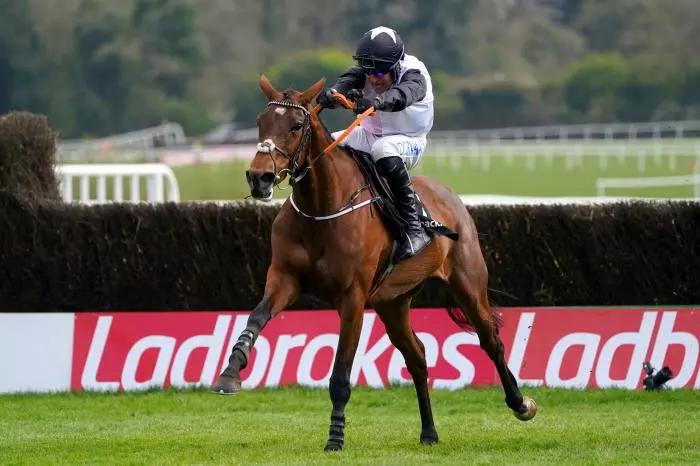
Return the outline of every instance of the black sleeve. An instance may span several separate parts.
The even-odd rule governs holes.
[[[384,94],[382,98],[383,102],[380,108],[382,111],[395,112],[403,110],[414,103],[422,100],[425,96],[427,92],[427,83],[424,77],[419,70],[412,69],[405,72],[399,83],[392,85]]]
[[[362,69],[358,66],[353,66],[340,75],[336,82],[332,87],[334,89],[342,94],[347,95],[348,91],[352,89],[363,89],[365,84],[365,75]]]

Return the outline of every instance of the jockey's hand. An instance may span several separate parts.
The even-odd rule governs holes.
[[[375,110],[379,110],[381,106],[381,100],[377,97],[370,99],[364,97],[356,101],[356,105],[354,109],[353,108],[354,113],[358,115],[364,112],[371,107],[375,107]]]
[[[339,103],[332,94],[337,91],[331,88],[326,88],[319,94],[316,100],[318,104],[325,108],[333,109],[338,107]]]
[[[358,89],[350,89],[347,93],[347,97],[350,101],[355,102],[359,100],[363,97],[363,93],[362,90]]]

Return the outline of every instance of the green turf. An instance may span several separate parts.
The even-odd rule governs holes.
[[[500,194],[530,196],[596,196],[596,179],[603,177],[639,177],[681,175],[692,173],[696,169],[694,157],[677,156],[672,163],[667,154],[659,157],[646,156],[642,168],[638,159],[631,156],[621,158],[616,155],[609,155],[602,160],[598,157],[584,156],[566,161],[564,157],[554,155],[550,157],[543,153],[532,158],[524,157],[508,157],[504,153],[492,158],[487,166],[484,158],[447,154],[441,157],[427,154],[411,173],[427,175],[438,179],[458,194]],[[249,164],[245,162],[205,164],[174,168],[183,200],[207,200],[240,199],[249,194],[244,173]],[[692,186],[678,187],[622,189],[612,189],[606,194],[616,196],[671,197],[693,197]],[[276,191],[275,197],[287,197],[290,191]]]
[[[331,464],[339,462],[346,464],[615,464],[700,464],[700,394],[691,391],[635,392],[617,390],[577,391],[546,389],[523,389],[537,400],[540,410],[534,420],[524,423],[516,420],[505,406],[500,389],[473,389],[431,392],[440,443],[430,448],[418,444],[420,424],[413,387],[393,387],[382,390],[355,388],[347,412],[346,451],[326,455],[322,450],[327,434],[330,406],[326,389],[287,388],[246,391],[234,397],[222,397],[203,391],[176,391],[110,394],[0,395],[0,464]]]

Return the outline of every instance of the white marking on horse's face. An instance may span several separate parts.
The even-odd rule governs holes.
[[[276,114],[283,115],[285,114],[287,109],[283,107],[279,107],[274,110]]]

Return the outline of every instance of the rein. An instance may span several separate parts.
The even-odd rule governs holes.
[[[365,119],[374,114],[375,110],[372,106],[364,112],[358,115],[344,131],[317,156],[304,168],[302,174],[293,178],[294,184],[304,178],[304,177],[315,163],[324,155],[328,153],[339,145],[351,133],[353,129],[361,124]],[[354,109],[356,105],[339,92],[334,92],[333,94],[336,99],[343,106],[348,109]],[[323,109],[322,105],[318,104],[311,110],[318,116]]]
[[[357,117],[334,141],[324,148],[322,152],[311,160],[305,167],[298,166],[297,160],[303,146],[310,146],[311,127],[310,126],[310,111],[303,106],[295,103],[284,101],[270,101],[267,105],[274,105],[295,108],[302,110],[306,116],[303,124],[304,130],[301,141],[291,156],[284,150],[276,146],[270,138],[257,145],[257,151],[264,153],[268,153],[272,159],[275,176],[274,186],[278,186],[281,180],[281,174],[287,172],[290,176],[290,186],[296,184],[306,176],[316,162],[324,155],[329,153],[335,148],[358,126],[368,117],[374,113],[375,109],[371,107]],[[380,200],[380,197],[373,197],[358,204],[353,204],[358,196],[364,191],[369,189],[369,186],[364,186],[356,191],[350,198],[348,202],[333,213],[323,216],[314,216],[304,213],[296,204],[293,198],[293,192],[289,198],[291,204],[295,211],[305,218],[318,221],[334,219]],[[271,153],[276,150],[292,163],[292,169],[283,169],[277,172],[275,161]],[[334,96],[343,106],[349,109],[354,108],[354,103],[350,102],[344,95],[336,92]],[[312,110],[317,116],[324,109],[319,103]]]

